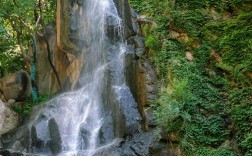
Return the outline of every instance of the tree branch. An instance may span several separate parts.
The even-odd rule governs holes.
[[[20,34],[18,32],[17,34],[17,38],[18,42],[22,55],[25,59],[26,60],[30,63],[32,62],[32,59],[27,55],[25,50],[24,49],[22,42],[20,38]]]
[[[21,32],[23,31],[19,31],[17,27],[18,26],[15,26],[13,22],[10,17],[11,16],[7,16],[8,21],[9,19],[9,23],[10,23],[12,28],[16,33],[18,44],[20,48],[20,50],[22,54],[22,55],[25,59],[26,60],[31,63],[32,61],[32,59],[27,55],[25,50],[21,41],[21,37],[22,33]]]
[[[40,16],[39,16],[36,22],[36,27],[35,28],[37,29],[35,29],[37,33],[38,29],[38,25],[40,21]]]

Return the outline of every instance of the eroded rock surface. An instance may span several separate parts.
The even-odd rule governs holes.
[[[18,114],[15,112],[13,110],[0,100],[0,135],[1,135],[9,131],[14,129],[18,126],[19,120]]]
[[[2,85],[1,83],[0,88],[1,86],[0,91],[1,89],[5,100],[7,101],[10,99],[19,100],[27,98],[30,95],[31,91],[31,82],[29,74],[25,71],[17,71],[19,72],[9,74],[2,78],[4,79],[0,80],[2,81]]]

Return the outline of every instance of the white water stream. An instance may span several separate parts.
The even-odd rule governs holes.
[[[56,102],[59,107],[55,108],[55,112],[47,116],[51,116],[57,121],[62,143],[62,151],[60,155],[70,156],[71,155],[80,155],[91,156],[100,145],[99,138],[99,131],[103,123],[103,117],[102,113],[103,103],[103,93],[102,93],[105,81],[104,78],[106,70],[109,65],[117,66],[117,70],[115,72],[117,78],[115,78],[118,85],[124,83],[124,58],[125,46],[120,39],[116,43],[112,43],[106,34],[107,25],[113,26],[117,32],[118,36],[122,35],[120,30],[122,29],[121,24],[121,19],[119,16],[113,0],[83,0],[83,7],[79,12],[81,19],[78,23],[78,25],[81,29],[79,36],[81,40],[85,41],[86,49],[83,49],[84,64],[83,65],[84,69],[80,78],[80,85],[82,86],[80,90],[74,92],[66,93],[56,98]],[[107,62],[107,56],[111,53],[109,49],[117,53],[117,54],[112,62]],[[49,139],[47,135],[43,132],[43,128],[41,128],[41,132],[37,134],[39,138]]]

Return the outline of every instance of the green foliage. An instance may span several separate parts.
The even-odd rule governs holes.
[[[191,155],[196,156],[237,156],[232,149],[228,148],[226,148],[222,147],[218,149],[213,149],[205,147],[199,147],[201,148],[197,149],[195,153]]]
[[[245,151],[247,151],[243,154],[246,156],[251,156],[252,154],[252,133],[247,133],[249,134],[246,134],[244,139],[240,144],[241,148]]]
[[[27,117],[30,113],[30,111],[32,107],[32,103],[28,101],[29,102],[26,102],[21,104],[13,105],[12,108],[13,110],[23,117]]]
[[[174,80],[174,87],[172,88],[168,88],[164,91],[162,92],[160,97],[157,102],[159,106],[156,110],[155,115],[157,122],[161,127],[165,128],[167,132],[171,132],[176,131],[182,129],[185,123],[191,120],[191,116],[185,111],[184,112],[184,107],[186,104],[186,102],[192,98],[190,92],[188,92],[187,87],[187,81],[185,78],[184,80],[178,81],[179,80]]]
[[[14,72],[18,70],[23,68],[23,60],[21,56],[17,53],[16,49],[15,42],[10,34],[8,34],[7,30],[0,25],[0,41],[1,39],[0,46],[0,78],[4,76],[6,74],[10,72]],[[0,22],[2,22],[1,19],[0,17]]]
[[[251,95],[252,91],[251,87],[252,83],[250,74],[252,73],[252,3],[248,0],[232,0],[228,1],[224,0],[217,1],[211,0],[197,1],[199,0],[181,0],[177,1],[169,0],[164,2],[160,0],[155,1],[147,0],[130,0],[132,6],[140,13],[146,15],[157,23],[157,27],[153,28],[145,27],[144,31],[147,35],[146,44],[152,51],[150,58],[156,67],[158,76],[160,80],[160,94],[154,106],[156,107],[155,117],[160,128],[165,130],[168,136],[175,133],[178,134],[179,144],[185,155],[199,156],[204,155],[210,156],[235,155],[252,155],[251,137],[252,109]],[[223,143],[229,142],[233,139],[237,142],[239,154],[228,143],[224,148]],[[186,58],[186,52],[192,53],[193,60],[189,61]],[[187,41],[181,40],[182,33],[188,36]],[[175,30],[180,35],[176,37],[172,34]],[[159,41],[157,45],[155,41]]]
[[[148,36],[145,40],[145,45],[150,48],[155,50],[158,49],[159,45],[158,41],[156,37],[149,35],[151,36]]]
[[[0,46],[0,77],[8,73],[16,71],[24,68],[24,61],[21,57],[21,53],[18,47],[18,38],[21,42],[26,52],[31,41],[31,34],[35,33],[36,26],[36,22],[39,15],[38,0],[1,0],[0,19],[0,41],[1,39]],[[42,1],[44,5],[43,6],[44,20],[46,24],[53,22],[55,19],[56,1]],[[41,29],[41,25],[39,24],[37,29]]]
[[[250,87],[245,87],[247,88],[237,89],[237,88],[231,91],[229,97],[230,101],[233,103],[231,111],[233,120],[235,121],[234,128],[237,132],[236,139],[238,142],[239,147],[242,149],[242,153],[245,155],[252,155],[252,150],[251,152],[252,147],[251,140],[251,132],[252,126],[251,128],[252,118],[252,105],[251,98],[252,88]]]
[[[23,56],[22,58],[21,55],[15,52],[11,51],[5,51],[1,53],[0,54],[0,78],[8,73],[15,72],[19,70],[24,68]]]
[[[197,144],[200,146],[208,146],[217,147],[221,145],[227,138],[228,134],[228,131],[224,128],[226,128],[224,120],[219,116],[217,115],[212,115],[204,119],[202,116],[196,116],[193,120],[190,126],[187,127],[186,131],[187,139],[191,139],[195,141],[193,142]]]
[[[30,97],[23,102],[25,103],[21,103],[15,104],[12,106],[13,110],[23,117],[28,117],[30,115],[32,107],[34,106],[34,101],[33,103],[32,97]],[[53,94],[43,94],[39,96],[38,100],[39,104],[43,104],[46,103],[46,102],[56,96]]]
[[[41,94],[43,95],[39,95],[38,102],[40,103],[44,103],[56,96],[55,94]]]

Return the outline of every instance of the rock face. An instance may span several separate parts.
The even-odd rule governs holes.
[[[8,99],[20,100],[25,98],[29,96],[31,92],[31,81],[29,76],[27,72],[23,71],[21,71],[7,75],[1,80],[0,91],[2,90],[3,95],[6,101],[10,100]]]
[[[19,152],[13,152],[6,150],[0,148],[0,155],[3,156],[23,156],[25,155]]]
[[[126,75],[128,86],[129,86],[134,97],[135,98],[142,117],[143,119],[143,123],[146,130],[148,126],[148,124],[153,123],[152,121],[148,119],[150,115],[146,113],[145,108],[146,110],[149,106],[150,102],[154,101],[156,99],[158,87],[157,89],[157,81],[156,74],[154,68],[146,57],[145,51],[146,51],[144,43],[144,38],[138,35],[137,35],[128,39],[128,43],[132,46],[133,46],[133,53],[129,53],[126,57]]]
[[[5,133],[16,128],[18,126],[19,120],[18,114],[12,110],[5,104],[0,100],[0,136]]]
[[[80,73],[83,63],[83,56],[78,56],[82,54],[81,53],[76,56],[74,55],[69,51],[63,49],[62,46],[64,45],[56,45],[56,31],[55,26],[51,24],[47,26],[46,30],[48,33],[48,40],[50,47],[50,56],[55,67],[58,73],[59,77],[62,87],[64,90],[68,90],[72,89],[76,86]],[[58,82],[50,64],[49,65],[47,46],[44,40],[43,39],[38,37],[37,40],[38,51],[37,55],[36,68],[36,86],[37,86],[40,93],[45,94],[58,92],[60,89]],[[30,49],[30,55],[32,55],[32,49]],[[59,34],[62,32],[58,32]]]
[[[135,34],[134,29],[133,31],[132,19],[130,7],[128,0],[114,0],[114,2],[117,8],[119,15],[123,20],[123,27],[124,33],[123,31],[124,36],[126,39]]]

